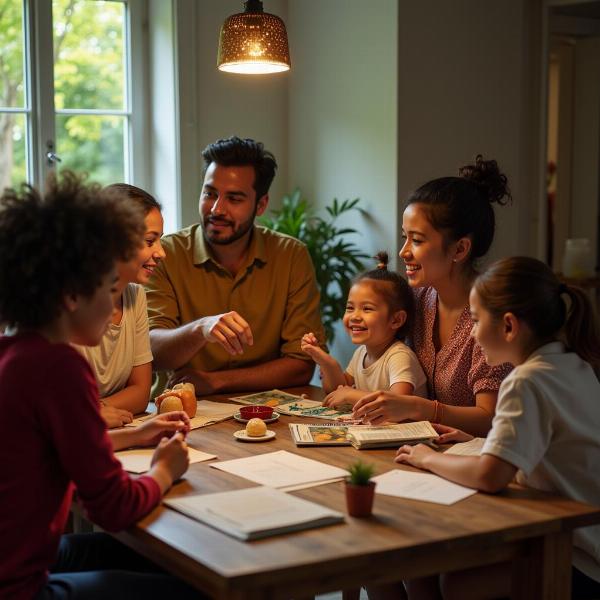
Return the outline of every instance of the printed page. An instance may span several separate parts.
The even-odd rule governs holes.
[[[216,463],[210,466],[233,474],[262,485],[278,488],[339,478],[343,479],[347,474],[346,470],[336,467],[286,451],[278,451]]]
[[[378,427],[359,426],[355,427],[349,427],[349,432],[357,441],[398,440],[404,440],[425,439],[439,436],[428,421],[421,421],[419,422],[405,423],[394,425]]]
[[[478,456],[481,454],[481,450],[485,441],[485,438],[475,438],[467,442],[453,444],[444,454],[467,455]]]
[[[327,424],[320,425],[291,423],[289,426],[294,441],[299,444],[330,445],[350,445],[347,435],[348,426]]]
[[[151,467],[151,460],[154,452],[154,448],[137,448],[115,452],[115,456],[119,460],[126,471],[133,473],[143,473],[149,471]],[[189,453],[190,463],[202,462],[216,458],[218,456],[210,454],[188,447]]]
[[[450,505],[477,493],[477,491],[454,483],[430,473],[421,473],[396,469],[372,478],[377,484],[374,492],[380,494],[446,505]]]
[[[230,400],[243,404],[250,404],[274,406],[280,407],[282,404],[287,404],[306,400],[301,396],[295,395],[276,389],[274,390],[266,391],[238,397],[230,397]],[[317,406],[321,404],[316,401]],[[315,402],[310,400],[307,402]]]

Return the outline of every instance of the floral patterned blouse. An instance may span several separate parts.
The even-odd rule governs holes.
[[[434,343],[434,326],[437,315],[437,292],[433,287],[415,289],[415,315],[413,323],[411,344],[427,377],[429,397],[445,404],[460,406],[475,406],[475,395],[480,392],[498,390],[502,381],[513,368],[508,364],[492,367],[487,365],[481,348],[470,335],[472,324],[469,308],[465,307],[456,324],[452,335],[436,354]]]

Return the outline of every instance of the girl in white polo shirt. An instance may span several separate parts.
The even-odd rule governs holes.
[[[488,492],[498,492],[516,476],[517,482],[530,487],[556,492],[575,500],[592,504],[600,503],[600,478],[596,467],[600,464],[600,385],[592,367],[600,365],[600,335],[591,304],[582,289],[562,284],[544,263],[529,257],[514,257],[498,261],[476,279],[470,295],[470,309],[474,323],[472,334],[483,349],[489,365],[511,362],[516,367],[502,383],[492,427],[479,456],[454,456],[437,453],[426,446],[403,446],[398,451],[396,460],[429,470],[458,483]],[[578,529],[574,534],[572,598],[600,598],[600,525]],[[510,566],[499,566],[445,575],[441,582],[445,597],[462,597],[467,589],[481,591],[481,598],[507,596],[510,592]],[[439,425],[440,441],[467,441],[471,436]],[[425,581],[420,580],[406,584],[411,597],[425,597]]]

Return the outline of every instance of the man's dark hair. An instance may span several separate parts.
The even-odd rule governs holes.
[[[267,194],[276,172],[277,164],[274,155],[264,148],[263,144],[252,139],[242,139],[236,136],[218,140],[209,145],[201,152],[205,163],[205,171],[212,162],[222,166],[253,166],[255,173],[254,187],[257,201]]]
[[[144,232],[144,215],[141,207],[134,203],[124,202],[118,195],[104,191],[97,184],[85,185],[83,178],[64,170],[58,180],[53,174],[48,179],[46,191],[43,196],[33,187],[24,185],[18,190],[6,189],[0,199],[0,323],[27,328],[39,328],[59,317],[64,296],[71,295],[91,296],[118,260],[130,260],[141,245]]]

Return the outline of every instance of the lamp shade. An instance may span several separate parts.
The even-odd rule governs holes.
[[[261,0],[248,0],[245,4],[245,12],[236,14],[228,17],[221,28],[217,63],[218,68],[222,71],[245,74],[259,74],[280,72],[289,70],[291,65],[286,28],[284,22],[275,15],[263,12]]]

